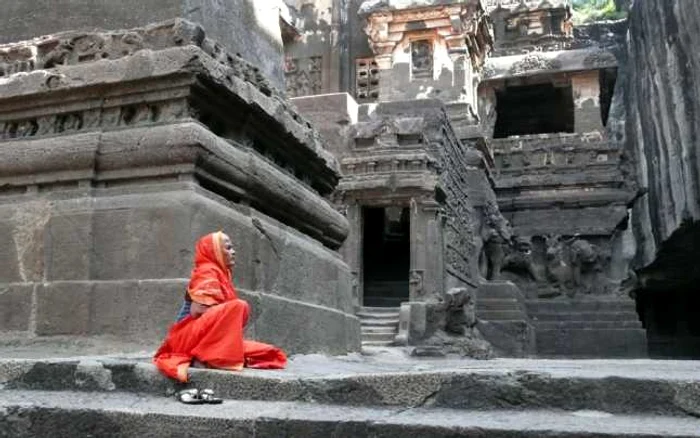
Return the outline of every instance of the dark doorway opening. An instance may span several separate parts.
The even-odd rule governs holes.
[[[697,262],[700,257],[700,223],[682,228],[672,235],[662,246],[654,263],[639,274],[643,280],[644,288],[636,291],[637,308],[647,333],[649,356],[653,358],[700,359],[700,263]]]
[[[617,79],[617,68],[609,68],[607,69],[601,69],[599,73],[600,93],[600,101],[601,117],[603,126],[607,126],[611,106]]]
[[[377,307],[398,307],[403,302],[408,300],[409,294],[410,244],[410,216],[408,208],[395,207],[381,208],[363,207],[363,214],[364,227],[363,236],[363,256],[364,288],[363,305]]]
[[[549,133],[573,133],[575,128],[573,94],[571,86],[557,87],[551,84],[534,85],[511,87],[496,92],[497,102],[497,119],[493,138],[504,138],[516,135],[527,135]]]

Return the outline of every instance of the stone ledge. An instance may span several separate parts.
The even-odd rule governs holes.
[[[326,201],[255,152],[236,143],[229,142],[212,133],[199,123],[188,122],[161,126],[138,127],[125,130],[76,135],[47,139],[18,140],[13,142],[14,148],[0,148],[0,187],[26,186],[71,181],[90,181],[98,186],[111,181],[145,179],[151,177],[177,176],[183,174],[196,174],[216,191],[231,192],[255,205],[257,209],[314,237],[331,247],[339,247],[347,235],[349,227],[347,220]]]
[[[521,412],[504,410],[491,412],[438,409],[412,409],[408,410],[353,408],[295,402],[272,402],[226,401],[221,406],[186,406],[169,399],[121,394],[94,394],[5,391],[0,407],[0,426],[4,425],[17,438],[40,436],[146,436],[152,437],[201,436],[216,438],[331,437],[343,438],[366,437],[402,438],[408,436],[441,438],[456,437],[532,438],[549,437],[574,438],[585,436],[604,438],[647,438],[667,436],[700,437],[700,422],[696,419],[659,416],[614,416],[601,411],[591,411],[570,413],[540,410]]]
[[[409,408],[442,408],[460,410],[463,416],[471,410],[507,410],[523,412],[534,409],[551,409],[559,411],[602,410],[612,414],[666,415],[680,417],[700,412],[696,402],[700,387],[695,379],[673,377],[677,365],[651,361],[629,361],[628,369],[649,366],[667,370],[663,377],[649,372],[626,372],[624,365],[615,372],[602,367],[602,373],[596,371],[605,361],[552,361],[552,372],[547,372],[548,365],[534,368],[506,360],[499,360],[497,365],[489,366],[490,361],[471,361],[463,370],[417,371],[388,371],[390,364],[381,367],[369,365],[361,372],[352,372],[346,363],[335,363],[341,368],[333,374],[316,375],[313,369],[303,372],[317,355],[298,360],[293,357],[288,370],[276,371],[246,370],[239,373],[194,369],[191,375],[193,384],[212,388],[223,397],[237,400],[284,401],[309,401],[309,406],[328,405]],[[0,360],[0,382],[5,390],[31,390],[117,392],[160,395],[172,392],[172,382],[160,375],[153,365],[126,360],[88,358],[47,361],[37,360]],[[428,361],[432,366],[440,362]]]
[[[324,149],[319,135],[311,126],[281,95],[273,93],[257,69],[236,56],[230,55],[215,43],[207,39],[199,26],[182,20],[175,20],[144,28],[125,31],[60,34],[54,37],[2,46],[0,52],[13,53],[20,57],[26,52],[29,58],[23,61],[31,64],[31,70],[0,78],[0,98],[3,102],[2,122],[11,123],[12,137],[17,135],[18,123],[26,121],[20,116],[12,116],[12,112],[18,113],[52,100],[57,105],[64,105],[82,98],[78,90],[92,96],[93,104],[102,105],[109,104],[94,98],[114,97],[108,92],[115,86],[133,86],[136,81],[149,81],[152,87],[155,79],[170,80],[189,78],[191,84],[201,88],[211,86],[231,95],[234,100],[245,104],[265,120],[274,121],[268,127],[279,126],[291,141],[296,152],[306,156],[309,165],[319,161],[323,164],[316,171],[321,173],[331,170],[330,178],[338,179],[338,165],[334,157]],[[72,45],[75,39],[103,41],[102,51],[85,59],[80,58],[79,50]],[[60,62],[49,63],[45,60],[31,58],[41,51],[42,44],[64,49]],[[125,50],[122,40],[126,38],[136,41]],[[9,128],[0,126],[0,135]],[[29,132],[37,130],[29,126]]]

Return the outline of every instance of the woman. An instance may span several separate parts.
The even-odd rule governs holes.
[[[274,346],[252,341],[243,341],[243,331],[248,319],[249,309],[248,303],[238,298],[232,282],[232,272],[235,265],[235,253],[229,237],[220,231],[203,237],[196,243],[194,267],[183,306],[176,324],[172,326],[164,342],[155,354],[154,363],[163,374],[181,382],[188,382],[188,370],[193,361],[202,362],[206,367],[230,370],[241,370],[244,366],[252,368],[283,368],[286,364],[286,354]]]

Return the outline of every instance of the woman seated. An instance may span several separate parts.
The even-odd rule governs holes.
[[[240,370],[244,367],[276,369],[283,368],[286,364],[286,355],[279,349],[273,346],[243,339],[244,329],[248,319],[249,307],[248,303],[238,298],[232,282],[232,274],[235,263],[235,253],[230,238],[222,232],[216,232],[202,237],[196,244],[194,266],[183,306],[177,321],[170,329],[165,341],[155,354],[154,363],[164,375],[182,382],[188,382],[188,370],[193,362],[198,362],[207,367],[229,370]]]

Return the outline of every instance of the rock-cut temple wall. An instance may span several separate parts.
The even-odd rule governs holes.
[[[700,157],[698,145],[700,130],[700,54],[697,49],[700,44],[700,2],[686,0],[670,1],[637,1],[632,8],[629,21],[629,93],[627,130],[629,147],[636,166],[636,177],[641,187],[648,189],[648,194],[637,202],[634,215],[639,251],[638,265],[643,268],[653,261],[666,242],[685,225],[700,219]]]
[[[277,344],[291,352],[342,353],[359,349],[359,322],[353,314],[351,275],[337,250],[348,234],[348,221],[325,200],[339,180],[338,165],[309,123],[293,110],[275,87],[253,66],[206,37],[202,28],[181,19],[125,31],[99,32],[69,32],[0,47],[4,70],[0,83],[0,330],[39,335],[106,335],[157,341],[174,320],[190,274],[194,243],[201,235],[222,229],[231,235],[238,254],[235,282],[242,296],[251,302],[253,310],[248,336]]]

